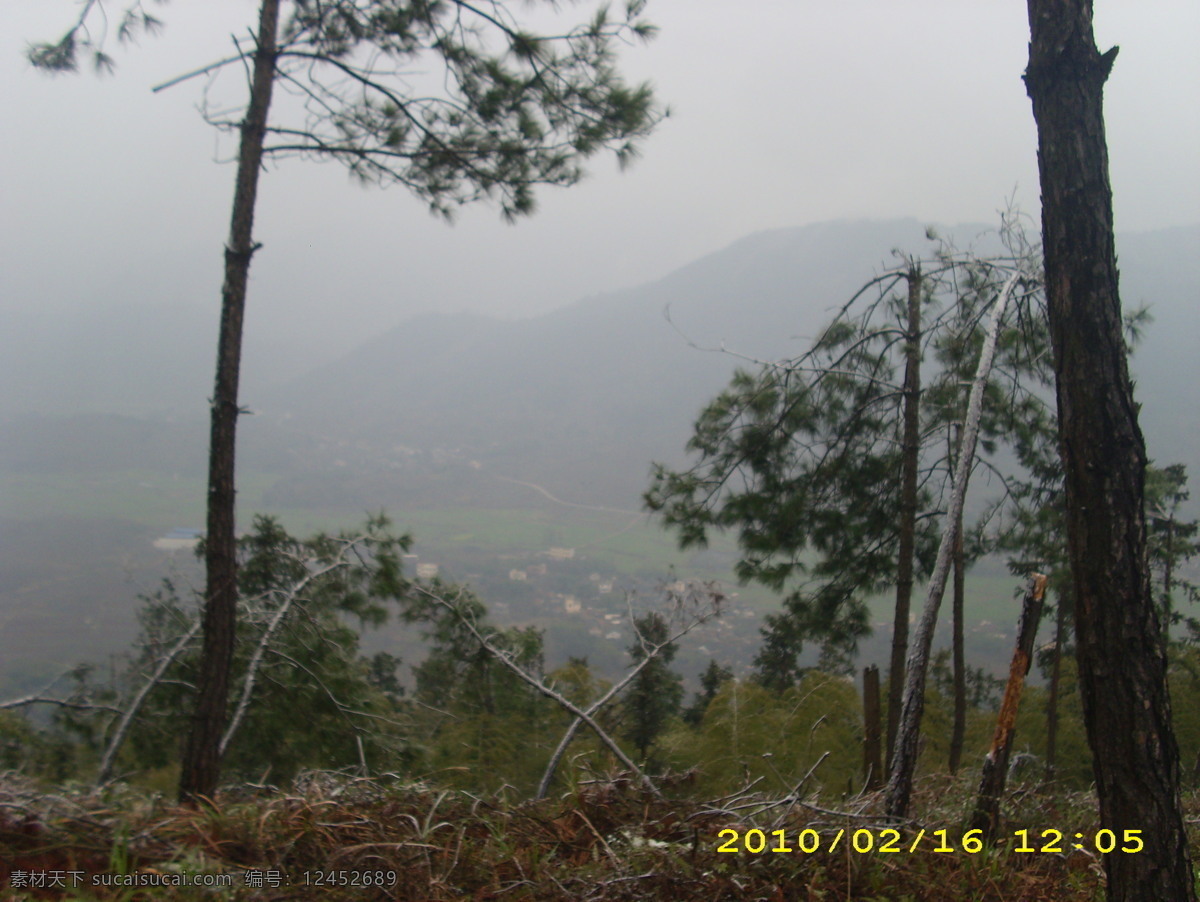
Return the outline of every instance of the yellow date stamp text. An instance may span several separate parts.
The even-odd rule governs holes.
[[[923,829],[906,836],[897,828],[843,828],[833,831],[821,831],[811,828],[799,830],[774,830],[725,828],[718,831],[716,851],[720,853],[796,853],[803,854],[832,853],[840,850],[862,854],[886,854],[928,852],[977,854],[985,848],[982,830],[953,831],[945,828],[932,830]],[[1141,829],[1127,829],[1120,832],[1108,829],[1100,829],[1088,834],[1080,832],[1068,833],[1052,828],[1040,830],[1018,829],[1003,841],[1012,852],[1061,854],[1074,850],[1088,850],[1106,854],[1114,852],[1137,853],[1144,849]]]

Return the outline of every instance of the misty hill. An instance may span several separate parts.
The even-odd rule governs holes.
[[[924,226],[912,221],[832,223],[760,233],[692,263],[655,283],[616,293],[592,297],[538,318],[514,322],[473,315],[422,316],[385,334],[338,361],[294,381],[264,403],[266,416],[304,435],[363,439],[381,448],[441,449],[481,463],[480,492],[489,473],[537,483],[562,497],[590,503],[637,507],[651,460],[678,460],[699,407],[724,385],[739,360],[732,355],[700,349],[724,347],[746,355],[773,359],[797,354],[830,313],[867,276],[887,264],[893,246],[925,247]]]
[[[894,262],[893,248],[919,254],[929,249],[923,223],[912,220],[835,222],[756,233],[646,286],[588,298],[534,319],[511,321],[473,314],[416,316],[331,363],[296,377],[298,362],[249,323],[242,400],[258,414],[244,419],[239,431],[241,472],[272,473],[276,483],[264,500],[280,507],[510,506],[539,501],[536,491],[504,479],[533,483],[568,501],[637,509],[651,460],[679,462],[695,416],[744,360],[717,347],[758,359],[793,357],[862,282]],[[9,388],[0,400],[0,471],[20,474],[143,468],[202,477],[215,321],[188,305],[99,309],[64,322],[29,306],[6,321],[6,353],[0,356],[0,374]],[[1194,440],[1200,357],[1200,225],[1117,237],[1126,305],[1149,304],[1155,317],[1133,362],[1150,454],[1160,462],[1183,461],[1200,474]],[[984,225],[941,229],[961,248],[988,241]]]
[[[1159,463],[1186,462],[1193,486],[1200,484],[1200,448],[1195,439],[1200,420],[1200,225],[1117,236],[1122,299],[1126,308],[1145,303],[1153,318],[1131,362],[1136,397],[1142,406],[1140,424],[1146,438],[1148,453]]]
[[[489,604],[514,590],[496,553],[574,543],[557,538],[580,517],[591,517],[588,536],[622,536],[632,518],[550,504],[536,486],[567,502],[638,511],[651,460],[679,462],[695,416],[743,359],[690,346],[729,348],[760,360],[793,356],[858,286],[890,263],[893,246],[918,253],[928,247],[920,222],[827,223],[755,234],[647,286],[589,298],[539,318],[511,322],[478,315],[421,316],[302,376],[270,386],[271,346],[248,335],[244,402],[256,412],[239,426],[239,475],[243,518],[256,511],[286,512],[304,533],[382,507],[416,535],[421,550],[459,574],[473,574]],[[202,525],[207,431],[205,420],[214,331],[185,308],[129,308],[61,323],[30,310],[10,323],[0,366],[7,390],[0,408],[1,581],[0,682],[23,692],[81,658],[126,647],[134,627],[135,594],[152,586],[170,563],[149,543],[169,528]],[[1117,238],[1126,303],[1149,303],[1155,313],[1134,363],[1150,452],[1160,463],[1183,461],[1198,478],[1196,385],[1200,385],[1200,226]],[[654,532],[630,534],[630,573],[671,542]],[[730,659],[748,660],[759,621],[736,619],[740,633],[720,647]],[[603,661],[604,644],[564,651]],[[469,514],[450,527],[435,515],[457,508]],[[952,233],[965,248],[980,230],[965,226]],[[582,560],[578,583],[602,565]],[[564,648],[562,635],[549,630],[551,647]],[[563,583],[553,591],[576,592],[580,586]],[[521,607],[521,617],[543,616]]]
[[[283,443],[314,463],[336,457],[340,471],[333,474],[344,490],[367,501],[432,502],[419,486],[442,485],[466,503],[510,503],[523,491],[494,477],[532,482],[573,501],[637,508],[651,460],[679,461],[693,420],[705,402],[724,386],[736,365],[754,365],[718,347],[759,360],[797,355],[836,308],[873,274],[894,263],[893,247],[920,254],[930,246],[916,219],[885,222],[835,222],[754,234],[650,285],[586,299],[542,317],[513,322],[476,315],[431,315],[415,318],[345,356],[264,395],[260,421],[250,428],[268,445]],[[1193,390],[1200,381],[1197,336],[1200,332],[1200,226],[1124,237],[1119,242],[1125,303],[1148,303],[1155,318],[1135,359],[1150,453],[1161,461],[1184,460],[1200,471],[1190,437],[1197,413]],[[976,243],[986,227],[962,226],[948,231],[961,249]],[[366,457],[388,461],[374,476],[360,474]],[[277,503],[305,501],[283,485]],[[296,475],[293,490],[317,474]]]

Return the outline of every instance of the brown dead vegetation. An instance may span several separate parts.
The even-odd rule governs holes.
[[[1019,854],[1002,845],[976,854],[932,852],[932,840],[910,854],[855,853],[846,842],[835,852],[772,854],[773,830],[786,829],[790,846],[801,829],[817,830],[828,844],[840,828],[883,830],[882,799],[876,794],[845,802],[845,811],[833,811],[812,799],[780,800],[746,793],[717,803],[663,799],[644,792],[630,779],[618,777],[587,781],[562,799],[515,803],[503,793],[484,797],[417,784],[314,775],[287,792],[268,789],[223,794],[196,809],[181,808],[118,788],[105,794],[46,794],[14,779],[0,780],[0,899],[225,899],[234,900],[367,899],[437,902],[453,900],[658,900],[716,902],[727,900],[925,900],[931,902],[1099,899],[1103,873],[1096,853]],[[1095,831],[1094,801],[1088,796],[1053,796],[1019,787],[1006,798],[1007,829]],[[969,782],[938,776],[919,786],[916,808],[929,816],[901,827],[904,836],[945,827],[960,837],[972,794]],[[197,872],[231,874],[234,886],[224,889],[92,887],[93,874],[172,874]],[[718,853],[719,829],[759,827],[769,837],[765,852]],[[13,874],[22,872],[83,871],[85,885],[75,888],[13,888]],[[315,886],[318,873],[395,873],[390,886]],[[247,885],[247,877],[279,876],[279,885]]]

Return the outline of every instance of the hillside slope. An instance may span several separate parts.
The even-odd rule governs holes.
[[[651,460],[679,461],[694,418],[706,401],[723,387],[735,366],[796,355],[857,286],[894,261],[893,247],[919,254],[930,246],[916,219],[882,222],[835,222],[755,234],[647,286],[583,300],[539,318],[514,322],[473,315],[428,315],[391,330],[346,356],[290,382],[263,398],[263,421],[253,427],[269,445],[271,432],[294,448],[360,443],[383,455],[439,452],[444,460],[474,461],[479,504],[500,486],[484,477],[489,473],[541,484],[552,492],[586,503],[636,506]],[[1128,237],[1121,245],[1126,303],[1149,303],[1155,318],[1134,361],[1152,456],[1200,465],[1188,436],[1196,411],[1190,388],[1200,379],[1200,307],[1200,227]],[[961,226],[949,231],[961,248],[972,244],[985,227]]]

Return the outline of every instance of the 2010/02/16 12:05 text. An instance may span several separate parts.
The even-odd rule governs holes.
[[[964,852],[974,854],[984,850],[983,830],[974,829],[961,834],[956,845],[948,829],[920,830],[910,841],[894,828],[848,830],[843,828],[834,833],[825,833],[809,828],[794,833],[781,829],[766,831],[756,828],[744,830],[725,828],[718,832],[718,852],[759,854],[763,852],[812,854],[837,851],[844,840],[853,851],[859,853],[914,853],[921,851],[940,853]],[[1136,853],[1145,849],[1140,829],[1125,829],[1120,838],[1114,830],[1101,829],[1089,834],[1077,832],[1069,836],[1056,828],[1033,831],[1024,829],[1012,831],[1013,842],[1006,843],[1010,851],[1025,853],[1061,853],[1071,850],[1094,850],[1103,854],[1114,852]]]

